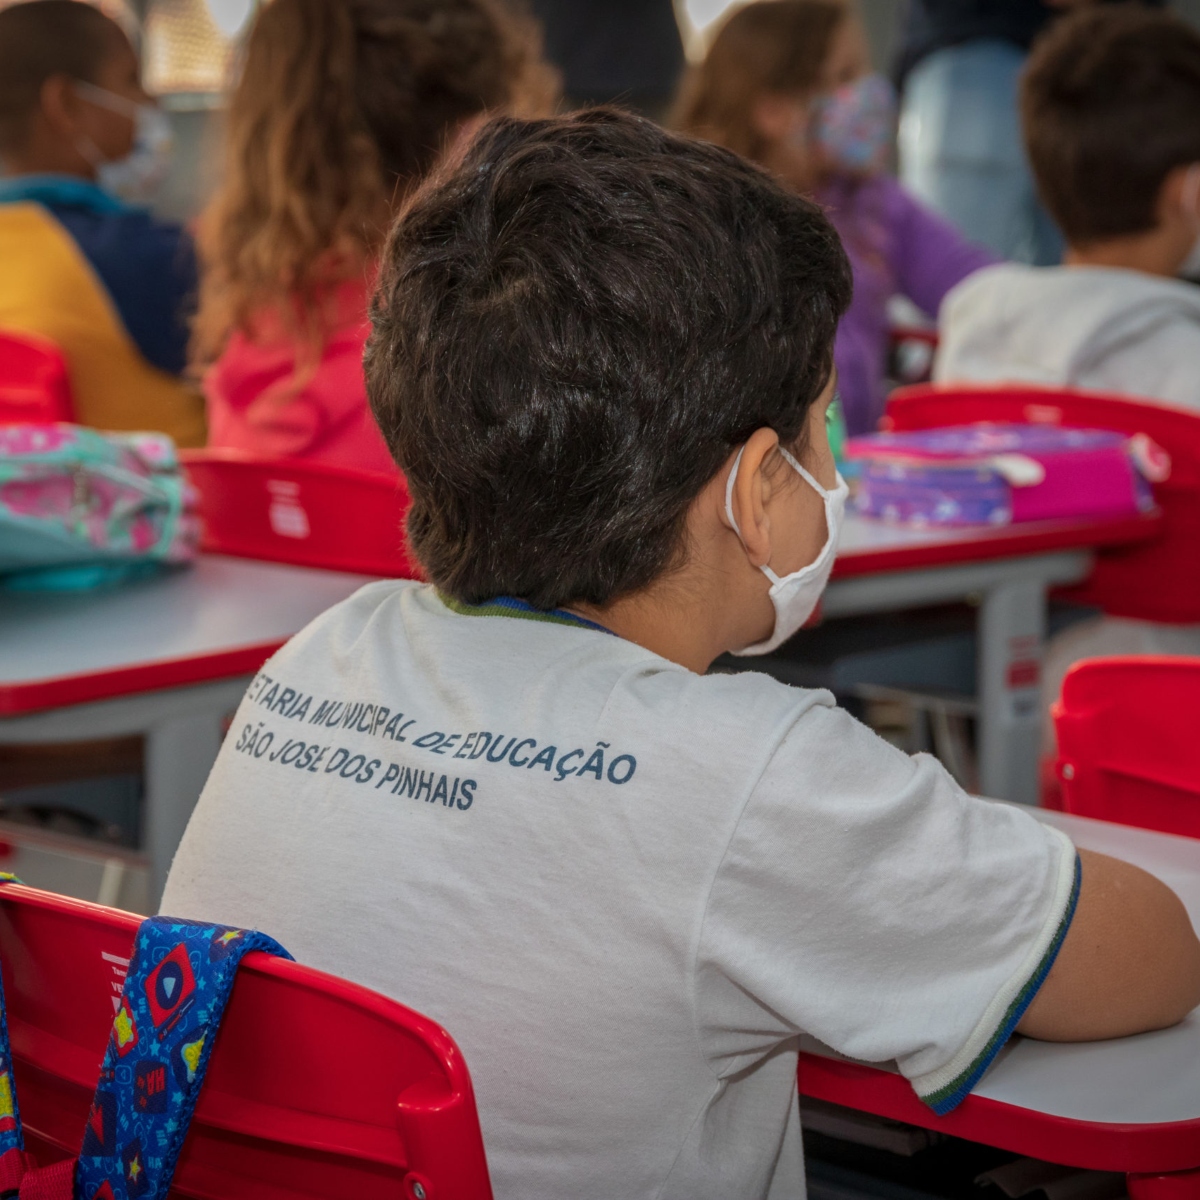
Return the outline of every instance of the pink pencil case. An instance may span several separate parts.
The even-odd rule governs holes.
[[[857,484],[853,504],[858,513],[891,521],[915,525],[1001,525],[1027,521],[1132,515],[1152,509],[1154,502],[1150,484],[1166,478],[1170,470],[1169,456],[1145,435],[1128,436],[1110,431],[1065,428],[1061,426],[981,423],[972,425],[901,433],[881,433],[849,440],[845,457],[856,466]]]

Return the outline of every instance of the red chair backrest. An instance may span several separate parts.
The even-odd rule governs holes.
[[[299,461],[258,459],[227,450],[186,451],[181,457],[200,495],[200,510],[204,523],[203,548],[211,552],[391,577],[416,578],[420,571],[406,553],[403,524],[409,498],[402,476]]]
[[[987,387],[956,385],[920,385],[895,391],[890,398],[884,420],[885,428],[901,431],[984,422],[1032,422],[1146,434],[1171,456],[1170,478],[1152,486],[1163,515],[1162,536],[1133,547],[1102,551],[1090,581],[1071,595],[1082,602],[1094,604],[1114,615],[1173,623],[1200,623],[1200,415],[1146,401],[1066,390],[996,385]]]
[[[67,368],[64,356],[54,344],[44,339],[12,332],[0,331],[0,424],[73,422],[75,418]]]
[[[1069,813],[1200,838],[1200,740],[1196,731],[1196,715],[1200,710],[1200,658],[1128,656],[1083,660],[1066,674],[1060,699],[1053,708],[1059,751],[1057,772],[1061,780],[1064,809]]]
[[[232,992],[170,1195],[215,1200],[421,1200],[489,1200],[492,1195],[470,1078],[462,1054],[446,1032],[426,1018],[374,992],[295,963],[254,952],[246,956]],[[0,892],[0,952],[18,1098],[29,1151],[44,1165],[77,1155],[139,919],[129,914],[25,887],[7,884]]]

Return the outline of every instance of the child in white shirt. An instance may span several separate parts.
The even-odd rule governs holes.
[[[1041,268],[1010,264],[983,269],[955,288],[942,303],[936,381],[1013,382],[1116,392],[1200,410],[1200,288],[1175,276],[1200,272],[1200,33],[1170,13],[1132,6],[1098,6],[1063,20],[1035,47],[1020,87],[1025,137],[1039,191],[1069,243],[1063,266]]]
[[[923,1099],[945,1112],[969,1091],[1014,1028],[1046,1038],[1108,1036],[1175,1022],[1200,999],[1200,950],[1180,902],[1159,882],[1127,865],[1082,852],[1023,810],[968,798],[930,757],[906,758],[836,707],[830,694],[789,688],[761,674],[705,675],[719,653],[774,647],[810,615],[830,570],[845,496],[825,434],[834,334],[851,292],[847,258],[823,213],[731,154],[628,115],[600,110],[554,121],[491,123],[459,163],[415,198],[385,249],[366,365],[371,403],[414,497],[407,531],[431,583],[377,582],[317,620],[270,661],[248,692],[171,870],[163,910],[264,928],[304,961],[374,987],[436,1018],[460,1042],[472,1073],[497,1200],[786,1198],[805,1194],[795,1075],[801,1033],[868,1061],[895,1060]]]

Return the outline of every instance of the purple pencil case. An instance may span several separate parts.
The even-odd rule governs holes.
[[[857,465],[858,482],[852,505],[858,513],[892,522],[914,525],[1005,525],[1016,522],[1132,515],[1154,508],[1150,483],[1165,479],[1171,467],[1167,454],[1146,436],[1047,425],[982,423],[973,425],[899,433],[880,433],[852,439],[846,444],[846,458]]]

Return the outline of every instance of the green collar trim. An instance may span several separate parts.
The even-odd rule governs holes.
[[[473,617],[501,616],[545,623],[585,628],[615,636],[612,631],[601,625],[561,609],[549,610],[539,610],[522,600],[510,597],[499,597],[478,605],[468,604],[437,590],[438,597],[447,608],[459,615]]]

